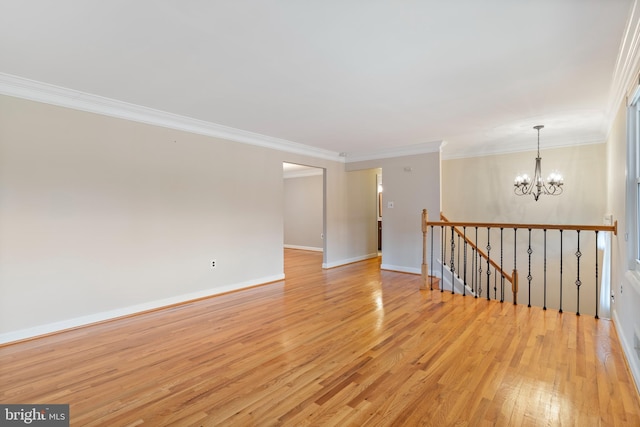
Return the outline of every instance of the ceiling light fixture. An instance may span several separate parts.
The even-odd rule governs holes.
[[[527,174],[520,175],[515,178],[514,189],[514,193],[519,196],[528,195],[533,195],[536,202],[541,194],[557,196],[563,193],[563,177],[558,173],[554,172],[549,175],[546,184],[541,175],[541,160],[539,147],[540,143],[540,129],[544,128],[543,124],[532,127],[538,131],[538,147],[534,175],[532,180]]]

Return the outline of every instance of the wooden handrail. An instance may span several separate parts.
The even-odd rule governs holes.
[[[546,224],[532,224],[510,223],[495,223],[473,222],[447,221],[428,221],[426,225],[429,226],[449,226],[468,227],[491,228],[497,228],[512,229],[516,228],[523,229],[561,230],[597,231],[605,231],[612,232],[617,236],[617,220],[611,226],[603,225],[568,225]]]
[[[491,259],[490,259],[488,255],[467,237],[454,225],[453,227],[456,233],[460,236],[474,249],[479,253],[482,258],[489,261],[492,266],[510,283],[514,283],[513,282],[512,276],[503,271],[501,267]],[[441,219],[445,222],[447,226],[452,226],[452,223],[441,213],[440,215]],[[432,225],[432,223],[427,223],[427,225]]]
[[[538,224],[504,223],[470,222],[450,221],[440,212],[441,221],[428,221],[428,213],[425,208],[422,213],[423,255],[422,273],[423,279],[422,289],[427,289],[428,266],[426,262],[426,244],[428,229],[430,227],[450,227],[470,245],[483,259],[488,261],[501,276],[508,280],[512,285],[513,300],[515,305],[517,303],[518,283],[518,271],[514,269],[511,276],[504,272],[499,265],[498,265],[460,230],[456,227],[487,228],[514,229],[543,230],[560,230],[561,232],[565,230],[579,231],[611,232],[617,236],[617,220],[611,225],[577,225],[569,224],[565,225],[557,224]],[[596,319],[598,316],[597,305],[596,307]],[[596,263],[596,278],[597,274],[597,261]],[[489,293],[487,293],[487,299],[489,299]],[[579,276],[579,266],[578,268],[578,278]],[[579,316],[579,307],[577,313]]]

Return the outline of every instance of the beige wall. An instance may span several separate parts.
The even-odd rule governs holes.
[[[576,223],[601,224],[606,210],[606,144],[591,144],[564,148],[541,150],[542,170],[545,179],[552,171],[556,170],[562,173],[565,181],[564,192],[560,197],[549,197],[541,196],[537,202],[530,196],[515,196],[513,183],[516,176],[525,173],[532,177],[534,171],[536,151],[471,158],[446,160],[442,161],[443,205],[443,212],[452,220],[519,222],[536,223],[557,223],[561,224]]]
[[[286,247],[295,247],[303,249],[322,250],[324,245],[322,236],[323,232],[323,174],[311,176],[284,178],[284,243]]]
[[[348,181],[347,192],[347,201],[348,211],[347,222],[350,232],[365,237],[362,239],[348,241],[349,251],[353,253],[364,253],[369,258],[378,257],[377,196],[376,170],[366,169],[368,170],[355,171],[347,172]]]
[[[369,194],[369,184],[367,180],[363,180],[361,175],[347,172],[343,163],[290,153],[282,153],[282,161],[289,163],[300,164],[324,169],[324,184],[325,250],[323,256],[323,268],[329,268],[369,258],[376,255],[357,242],[370,241],[371,237],[367,226],[363,227],[354,222],[366,217],[370,208],[369,203],[353,203],[354,194]]]
[[[427,209],[431,212],[440,212],[440,152],[349,163],[345,166],[351,171],[368,169],[375,176],[377,168],[382,168],[383,186],[382,244],[382,268],[387,269],[415,273],[421,273],[422,251],[421,215],[423,209]],[[388,207],[389,202],[395,203],[393,208]]]
[[[442,165],[442,185],[443,213],[452,221],[552,224],[602,224],[606,212],[606,144],[593,144],[541,151],[543,173],[545,177],[554,170],[561,171],[565,180],[564,193],[559,197],[541,196],[537,202],[532,196],[516,196],[513,192],[513,181],[516,175],[524,173],[533,174],[536,152],[506,154],[472,158],[445,160]],[[514,256],[520,279],[519,303],[529,303],[529,293],[527,277],[530,271],[532,276],[531,305],[544,306],[544,232],[532,230],[531,241],[532,254],[530,270],[528,253],[529,239],[528,230],[520,230],[517,235],[515,254],[513,229],[503,230],[503,248],[501,252],[500,229],[495,229],[491,235],[492,258],[499,263],[501,256],[504,271],[511,272],[514,267]],[[561,293],[563,311],[577,312],[578,291],[575,283],[578,277],[578,260],[575,254],[578,248],[577,232],[563,232],[562,277],[560,273],[560,232],[549,230],[547,234],[547,307],[559,309]],[[581,232],[580,237],[580,310],[581,314],[595,314],[596,298],[595,264],[598,253],[600,274],[602,270],[602,252],[595,249],[596,237],[593,232]],[[479,233],[480,248],[487,247],[486,229]],[[513,301],[509,288],[504,300]],[[486,277],[484,287],[486,293]]]
[[[324,255],[327,262],[336,265],[369,256],[360,246],[351,244],[369,239],[351,224],[361,206],[348,205],[347,198],[357,185],[344,170],[344,163],[284,152],[0,95],[0,343],[283,278],[283,192],[282,161],[325,167],[326,191],[325,195],[327,250]],[[210,268],[211,259],[217,260],[217,269]]]

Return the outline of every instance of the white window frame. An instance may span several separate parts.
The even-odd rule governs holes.
[[[640,87],[638,87],[633,95],[629,104],[627,117],[628,121],[627,126],[627,194],[626,198],[627,234],[627,244],[629,263],[629,269],[634,271],[640,280]]]

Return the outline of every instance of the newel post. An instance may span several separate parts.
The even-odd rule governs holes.
[[[422,231],[423,237],[422,260],[422,281],[420,289],[428,289],[428,275],[427,252],[427,234],[428,226],[427,228],[428,216],[427,209],[423,209],[422,214]]]

